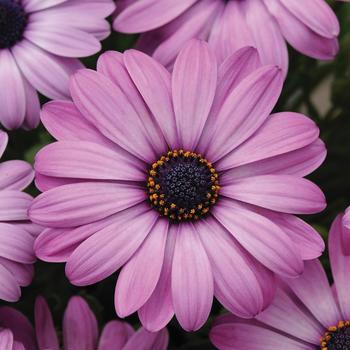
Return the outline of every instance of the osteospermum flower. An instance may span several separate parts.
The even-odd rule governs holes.
[[[245,48],[235,54],[218,68],[214,54],[205,42],[191,41],[179,54],[172,75],[151,57],[134,50],[125,53],[107,52],[99,58],[97,72],[83,69],[71,78],[72,102],[55,101],[47,104],[42,111],[42,122],[58,141],[42,149],[36,156],[37,185],[44,193],[37,197],[29,210],[32,221],[48,227],[35,243],[36,254],[45,261],[66,262],[66,274],[74,285],[85,285],[99,282],[122,267],[116,287],[115,302],[118,315],[124,317],[137,311],[144,326],[150,330],[157,330],[165,326],[175,313],[184,330],[196,330],[205,322],[210,311],[214,293],[225,307],[244,317],[252,317],[267,306],[274,294],[274,273],[294,277],[303,272],[303,260],[319,256],[324,248],[322,240],[312,228],[291,214],[308,214],[320,211],[325,207],[324,197],[318,187],[302,177],[318,167],[325,157],[325,145],[318,139],[319,131],[315,124],[305,116],[288,112],[269,115],[277,100],[282,86],[282,72],[272,65],[260,68],[256,49]]]
[[[99,51],[101,46],[99,41],[107,37],[110,32],[110,26],[104,18],[114,11],[115,6],[112,0],[0,0],[0,114],[0,124],[9,129],[14,129],[22,126],[26,128],[35,128],[40,121],[40,105],[36,90],[42,94],[52,99],[63,99],[69,96],[68,88],[69,76],[78,69],[83,67],[77,58],[91,55]]]
[[[20,287],[29,285],[32,279],[34,270],[32,265],[35,261],[35,257],[33,246],[36,235],[40,232],[41,228],[29,222],[27,211],[33,197],[21,191],[31,183],[34,177],[34,172],[32,168],[28,163],[18,160],[12,160],[0,163],[0,229],[1,233],[0,238],[0,299],[8,301],[16,301],[20,298],[21,292]],[[7,134],[0,130],[0,158],[6,147],[8,140]]]
[[[125,322],[115,320],[108,323],[104,327],[100,336],[99,335],[98,327],[96,317],[84,299],[80,297],[72,297],[69,302],[64,314],[63,323],[63,345],[62,349],[69,350],[132,350],[136,349],[149,350],[163,350],[167,349],[168,341],[168,333],[165,328],[159,332],[151,333],[142,328],[135,332],[133,328]],[[5,350],[57,350],[61,349],[59,340],[56,333],[51,313],[46,302],[42,297],[38,297],[35,304],[35,329],[24,315],[15,309],[10,307],[4,307],[0,308],[0,349]]]
[[[337,37],[339,33],[339,23],[334,13],[324,0],[310,0],[306,1],[290,0],[188,0],[184,1],[172,0],[118,0],[117,5],[117,14],[114,23],[114,29],[121,32],[130,33],[142,33],[138,43],[138,48],[154,56],[158,60],[168,66],[172,65],[181,47],[191,38],[199,38],[207,40],[214,49],[218,58],[222,60],[243,46],[253,46],[257,48],[264,64],[275,64],[281,67],[286,73],[288,65],[288,55],[286,42],[305,55],[315,58],[326,60],[334,58],[338,50]]]
[[[305,271],[300,278],[292,280],[285,279],[280,285],[275,298],[270,307],[261,314],[253,321],[243,320],[231,315],[222,316],[217,319],[216,324],[211,331],[210,337],[215,346],[221,350],[281,350],[341,350],[350,349],[350,258],[342,238],[344,231],[342,220],[343,215],[339,215],[332,226],[329,237],[329,251],[334,283],[332,289],[328,282],[326,274],[318,260],[309,261],[305,263]]]

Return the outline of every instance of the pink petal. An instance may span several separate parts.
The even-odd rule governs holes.
[[[123,92],[133,107],[137,114],[142,126],[143,127],[148,140],[151,140],[152,146],[158,155],[163,154],[168,151],[168,147],[165,141],[163,134],[156,121],[148,109],[142,97],[131,79],[123,60],[123,55],[119,53],[115,52],[112,54],[110,53],[100,56],[98,63],[98,72],[102,72],[107,77]],[[159,87],[157,87],[157,91],[159,91]]]
[[[10,160],[12,161],[7,161],[0,164],[0,190],[16,190],[20,191],[26,188],[32,181],[34,177],[34,173],[31,165],[26,162],[18,160]]]
[[[158,332],[153,333],[149,332],[143,328],[140,328],[129,340],[122,350],[132,350],[136,349],[149,350],[165,350],[168,348],[169,336],[167,329],[164,329]]]
[[[201,137],[199,144],[197,148],[204,153],[208,146],[208,143],[211,139],[213,127],[215,128],[218,112],[220,111],[221,107],[229,96],[232,90],[238,86],[240,82],[260,66],[260,60],[257,51],[251,47],[244,47],[227,58],[221,65],[218,72],[218,80],[216,92],[212,107]],[[238,2],[231,2],[229,4],[235,4]]]
[[[225,171],[220,175],[220,183],[223,185],[229,184],[238,179],[252,176],[274,174],[287,175],[291,175],[299,177],[303,177],[308,175],[318,168],[325,160],[327,153],[324,143],[319,139],[311,144],[302,148],[275,156],[245,164]],[[226,167],[225,159],[229,160],[230,155],[222,160],[216,168]],[[234,152],[231,153],[234,159]]]
[[[101,133],[119,145],[126,150],[148,163],[150,163],[157,159],[157,154],[152,147],[152,140],[149,140],[144,131],[144,127],[140,118],[127,96],[119,87],[100,73],[88,70],[81,70],[72,77],[71,82],[71,93],[74,101],[77,107],[90,122],[96,126]]]
[[[338,51],[339,47],[337,39],[335,37],[330,39],[322,36],[313,31],[298,18],[293,15],[285,6],[281,1],[265,0],[265,2],[268,7],[270,12],[275,16],[277,20],[283,35],[290,44],[296,49],[304,54],[318,59],[329,60],[334,58]]]
[[[63,326],[64,348],[71,350],[94,350],[97,348],[98,334],[98,328],[97,321],[92,311],[86,301],[80,297],[72,297],[69,302],[64,314],[63,322]]]
[[[254,45],[258,50],[261,60],[263,64],[272,64],[278,66],[283,70],[284,76],[286,76],[288,69],[288,53],[287,46],[277,22],[269,12],[264,4],[262,0],[247,0],[244,5],[246,5],[246,20],[254,41]]]
[[[103,330],[99,341],[98,350],[109,350],[114,348],[117,349],[125,349],[123,348],[134,332],[132,328],[128,323],[114,320],[116,321],[111,321],[107,323]]]
[[[132,79],[153,115],[162,131],[165,138],[169,146],[173,148],[179,148],[176,130],[175,119],[171,97],[171,77],[168,71],[160,64],[148,56],[136,50],[127,50],[123,56],[126,67]],[[112,71],[112,64],[109,70]],[[113,53],[110,54],[112,57]],[[109,53],[102,56],[103,57]]]
[[[243,165],[284,154],[304,147],[316,141],[319,135],[319,130],[315,123],[310,119],[301,114],[289,112],[284,112],[271,115],[256,133],[249,139],[219,162],[216,168],[220,170],[228,169]]]
[[[21,295],[21,292],[20,287],[17,281],[14,277],[13,274],[2,265],[0,265],[0,278],[1,282],[0,287],[0,299],[3,300],[10,302],[15,302],[19,300]],[[0,349],[2,349],[1,345]]]
[[[28,265],[20,263],[0,257],[0,264],[10,272],[13,276],[20,286],[28,286],[32,281],[34,274],[34,270],[33,265],[29,264]]]
[[[297,279],[285,279],[285,281],[301,301],[310,311],[317,320],[326,328],[337,323],[341,318],[340,312],[334,298],[325,272],[321,264],[318,260],[313,260],[309,261],[306,261],[304,265],[304,273]]]
[[[55,55],[67,57],[84,57],[92,55],[101,50],[101,43],[91,34],[68,25],[64,26],[58,24],[52,23],[48,26],[45,22],[30,22],[28,25],[24,33],[24,37],[43,49]]]
[[[268,268],[274,272],[283,276],[294,277],[298,277],[303,271],[303,262],[298,252],[294,243],[287,234],[283,231],[274,223],[268,219],[248,209],[243,205],[235,201],[222,198],[219,204],[213,209],[213,214],[218,220],[238,241],[243,247],[259,261]]]
[[[200,137],[213,102],[216,89],[217,77],[217,66],[215,57],[209,49],[207,44],[202,41],[193,40],[181,51],[175,63],[172,78],[172,91],[177,130],[182,146],[185,150],[194,150]]]
[[[211,340],[216,347],[221,350],[269,350],[314,350],[315,346],[310,344],[310,345],[298,341],[273,331],[274,330],[267,329],[262,326],[246,323],[229,323],[227,324],[223,324],[216,326],[211,330],[210,337]]]
[[[171,273],[174,249],[175,245],[177,231],[177,227],[171,224],[167,236],[167,240],[164,255],[164,259],[161,273],[156,287],[151,296],[144,305],[140,308],[138,312],[141,322],[146,329],[152,332],[158,331],[165,327],[172,318],[174,314],[174,312],[171,291]]]
[[[215,52],[219,62],[221,62],[235,52],[244,47],[249,46],[254,46],[254,42],[252,38],[250,30],[247,25],[245,10],[246,3],[239,1],[228,1],[224,3],[222,1],[222,9],[213,22],[208,41]]]
[[[38,296],[35,302],[35,326],[38,344],[41,350],[42,349],[59,350],[59,345],[51,313],[47,304],[46,300],[42,297]]]
[[[265,66],[255,71],[247,77],[234,89],[233,89],[218,113],[216,125],[212,132],[212,140],[208,149],[206,156],[211,162],[215,162],[224,156],[249,138],[252,134],[258,130],[265,121],[275,104],[280,94],[283,80],[281,71],[275,67]]]
[[[41,194],[34,200],[29,210],[29,215],[32,221],[44,226],[61,228],[81,225],[96,221],[123,210],[143,201],[145,198],[145,192],[140,188],[130,185],[113,183],[93,182],[83,182],[85,183],[70,184],[57,187]]]
[[[0,79],[3,89],[4,89],[0,95],[0,106],[1,104],[0,119],[1,123],[5,128],[10,129],[20,128],[24,120],[26,103],[25,89],[22,75],[10,50],[4,49],[0,49]]]
[[[174,0],[169,0],[166,2],[161,2],[157,0],[140,0],[127,7],[115,20],[113,24],[114,30],[127,33],[136,33],[148,31],[161,26],[169,22],[186,10],[198,0],[184,0],[180,1]]]
[[[12,49],[13,54],[17,62],[26,78],[33,87],[48,97],[54,99],[67,99],[69,96],[69,76],[82,67],[82,65],[78,60],[69,58],[59,57],[49,53],[43,50],[26,40],[23,40],[15,45]]]
[[[82,179],[80,179],[58,178],[46,176],[36,172],[35,177],[35,185],[41,192],[45,192],[56,187],[58,187],[64,185],[78,183],[86,181]]]
[[[43,106],[41,114],[41,119],[45,127],[53,137],[60,141],[78,141],[78,140],[94,142],[103,145],[107,146],[112,149],[117,147],[117,146],[101,134],[95,126],[86,120],[72,102],[68,101],[51,101]]]
[[[74,285],[86,285],[95,283],[107,277],[116,271],[125,264],[140,246],[151,230],[158,217],[154,210],[147,210],[146,207],[144,212],[140,213],[135,218],[135,210],[131,210],[121,213],[117,216],[112,224],[101,230],[83,242],[73,253],[68,259],[66,267],[66,275]]]
[[[329,236],[329,253],[332,272],[336,288],[336,292],[337,298],[342,314],[344,318],[349,319],[350,317],[350,300],[349,296],[350,280],[349,276],[350,276],[349,264],[350,262],[350,255],[345,254],[344,249],[342,238],[342,216],[338,214],[338,216],[332,225]]]
[[[195,331],[202,327],[208,318],[211,309],[214,290],[214,284],[211,266],[207,255],[199,238],[198,233],[192,224],[187,224],[181,223],[178,229],[172,267],[172,292],[175,314],[181,326],[187,331]]]
[[[307,0],[302,4],[297,0],[280,0],[285,7],[297,18],[301,21],[308,27],[315,32],[320,35],[327,38],[332,38],[338,36],[340,30],[339,23],[335,14],[330,6],[325,1],[321,0]]]
[[[34,238],[26,231],[18,226],[5,223],[0,223],[0,232],[3,232],[0,236],[0,256],[7,259],[26,264],[30,264],[34,262],[35,258],[33,250]]]
[[[35,334],[33,327],[27,318],[21,313],[15,309],[10,307],[0,307],[0,321],[1,327],[7,328],[11,330],[16,340],[21,343],[25,346],[25,350],[37,350],[37,344]]]
[[[185,46],[188,42],[194,38],[207,40],[211,27],[212,22],[218,15],[225,5],[221,1],[211,0],[200,0],[180,16],[163,27],[155,30],[154,32],[149,32],[141,35],[141,40],[145,41],[150,40],[142,45],[149,50],[142,50],[146,52],[151,50],[155,59],[168,68],[172,68],[175,60],[179,53]],[[159,38],[161,38],[161,42],[159,44]]]
[[[41,11],[42,10],[58,5],[58,4],[66,2],[68,0],[23,0],[23,4],[25,8],[26,11],[30,13],[31,12]]]
[[[147,176],[145,169],[133,161],[132,157],[118,153],[104,146],[92,142],[78,141],[60,141],[49,145],[43,148],[36,154],[35,163],[35,170],[40,173],[47,176],[87,179],[137,181],[144,181]]]
[[[4,190],[0,192],[0,221],[6,221],[27,220],[27,211],[29,207],[32,202],[32,197],[26,193],[14,190]]]
[[[8,135],[4,132],[0,130],[0,157],[2,156],[7,146],[8,142]]]
[[[202,243],[208,255],[213,270],[215,295],[224,306],[228,310],[241,317],[250,318],[255,316],[264,309],[264,297],[260,283],[255,274],[254,262],[225,229],[213,218],[207,218],[195,225]],[[265,282],[270,285],[274,285],[273,276],[272,277],[267,274]]]
[[[270,307],[255,318],[267,325],[286,333],[297,338],[313,344],[318,345],[320,340],[324,333],[324,329],[318,322],[301,304],[290,291],[288,292],[280,287],[276,293],[274,300]]]
[[[324,195],[318,187],[310,181],[305,179],[287,175],[265,175],[261,176],[254,176],[233,181],[228,185],[222,187],[221,194],[225,196],[239,201],[248,203],[276,211],[293,214],[311,214],[319,212],[326,208],[326,203]]]
[[[13,348],[13,343],[14,341],[12,332],[8,329],[5,329],[0,331],[0,348],[3,350],[12,350]]]
[[[133,313],[143,306],[152,294],[155,289],[161,273],[163,262],[168,230],[168,219],[158,220],[141,246],[122,269],[119,275],[115,291],[115,306],[119,317],[123,318]]]
[[[24,128],[27,130],[35,129],[39,124],[40,122],[40,104],[39,97],[37,92],[31,84],[23,77],[23,81],[25,89],[26,99],[26,110],[25,117],[23,125],[23,129]]]

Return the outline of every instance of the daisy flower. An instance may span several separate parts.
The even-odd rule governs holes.
[[[257,48],[264,64],[275,64],[281,67],[286,74],[288,66],[288,55],[286,42],[305,55],[315,58],[325,60],[333,59],[338,50],[339,23],[334,13],[325,0],[209,0],[118,0],[117,5],[117,13],[113,24],[115,30],[126,33],[142,33],[138,43],[138,48],[154,56],[157,60],[170,67],[173,63],[179,51],[186,41],[192,38],[206,39],[214,49],[220,62],[236,50],[245,46],[252,46]]]
[[[262,313],[253,321],[247,321],[231,315],[222,316],[217,319],[210,335],[212,341],[219,350],[238,350],[242,349],[257,350],[341,350],[350,349],[350,256],[342,238],[345,227],[342,222],[343,216],[342,214],[337,217],[332,226],[329,236],[329,253],[334,282],[334,287],[330,287],[326,274],[318,260],[313,260],[305,263],[305,272],[296,280],[285,279],[281,281],[274,300],[269,308]]]
[[[154,59],[136,50],[130,50],[125,53],[107,52],[99,58],[97,71],[81,70],[71,78],[72,102],[53,101],[44,106],[42,120],[47,129],[58,141],[42,149],[36,156],[37,187],[44,192],[36,198],[30,209],[31,220],[47,228],[35,243],[36,254],[45,261],[66,262],[66,274],[73,284],[80,286],[98,282],[120,269],[115,294],[116,311],[121,318],[137,311],[144,326],[151,331],[163,328],[175,314],[184,330],[196,330],[204,324],[209,314],[214,294],[225,307],[242,316],[251,317],[265,308],[274,294],[274,273],[296,277],[303,272],[303,260],[318,257],[324,249],[322,240],[312,228],[292,214],[319,213],[325,206],[325,199],[319,188],[303,177],[318,167],[325,158],[325,147],[318,137],[319,131],[316,125],[305,116],[289,112],[270,115],[280,93],[283,80],[281,70],[273,66],[260,67],[257,52],[252,48],[243,48],[218,67],[215,56],[204,41],[193,40],[180,52],[172,74]]]
[[[32,265],[35,261],[35,256],[33,248],[35,236],[40,232],[41,228],[38,226],[29,222],[27,211],[33,197],[21,191],[31,183],[34,177],[34,172],[32,168],[28,163],[18,160],[12,160],[0,163],[0,229],[1,233],[0,238],[0,299],[13,302],[19,300],[21,293],[20,287],[29,285],[32,279],[34,271]],[[1,157],[7,145],[8,137],[6,133],[0,131],[0,157]]]
[[[51,99],[66,99],[69,95],[68,85],[70,74],[83,67],[77,58],[92,55],[101,49],[100,41],[107,37],[110,33],[110,27],[105,17],[110,15],[114,10],[115,6],[112,0],[0,0],[0,114],[0,122],[6,129],[14,129],[22,126],[28,129],[35,128],[40,120],[40,106],[37,91]]]
[[[132,350],[136,349],[149,350],[166,350],[168,342],[168,333],[165,328],[159,332],[151,333],[142,328],[135,332],[133,328],[125,322],[114,320],[106,324],[100,336],[99,335],[97,320],[94,314],[85,300],[80,297],[72,297],[69,302],[64,314],[63,321],[63,349],[70,350]],[[57,350],[61,349],[50,310],[44,298],[38,297],[35,304],[35,329],[24,315],[15,309],[10,307],[4,307],[0,308],[0,348],[3,350]]]

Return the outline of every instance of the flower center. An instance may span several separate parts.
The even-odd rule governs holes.
[[[192,220],[197,220],[207,214],[212,206],[217,202],[220,188],[218,179],[218,175],[210,162],[209,162],[199,154],[193,152],[181,150],[172,150],[160,158],[157,162],[153,163],[149,171],[149,177],[147,183],[148,194],[151,205],[154,208],[163,216],[167,216],[171,221],[176,222]]]
[[[345,322],[340,320],[337,326],[329,327],[328,330],[322,338],[321,341],[321,350],[339,350],[350,349],[350,321]]]
[[[27,23],[27,16],[19,0],[0,0],[0,49],[10,48],[15,44],[22,39],[22,36]]]

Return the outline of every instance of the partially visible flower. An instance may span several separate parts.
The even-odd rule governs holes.
[[[34,172],[32,168],[28,163],[18,160],[12,160],[0,163],[0,267],[0,299],[13,302],[19,300],[21,293],[20,287],[29,285],[32,279],[34,271],[32,265],[35,261],[35,256],[33,248],[35,236],[41,231],[40,227],[29,222],[27,211],[32,201],[32,197],[21,191],[31,183],[34,177]],[[0,158],[6,147],[8,140],[7,134],[0,130]]]
[[[106,324],[100,336],[96,318],[89,306],[83,298],[79,297],[72,297],[69,302],[64,314],[63,323],[63,350],[133,350],[137,349],[148,350],[163,350],[167,349],[168,341],[168,333],[166,329],[160,331],[152,334],[141,327],[136,333],[133,328],[125,322],[114,320]],[[10,307],[0,307],[0,350],[60,350],[60,343],[56,333],[51,313],[46,302],[42,297],[37,297],[35,305],[35,330],[26,317],[18,311]]]
[[[109,52],[99,58],[97,71],[82,70],[72,77],[71,88],[73,102],[52,101],[43,108],[42,120],[47,129],[58,141],[43,148],[35,158],[36,184],[43,193],[36,198],[29,212],[32,220],[47,227],[36,241],[35,250],[38,257],[50,262],[66,262],[66,274],[74,285],[87,285],[101,281],[121,268],[116,287],[115,302],[118,315],[123,318],[137,311],[144,326],[151,331],[163,328],[175,314],[183,328],[190,331],[200,328],[205,322],[210,312],[214,294],[225,307],[241,316],[252,317],[264,309],[273,298],[275,285],[274,274],[297,277],[303,270],[303,261],[318,257],[324,249],[323,241],[314,229],[292,214],[309,214],[321,211],[326,206],[324,195],[316,185],[303,178],[323,162],[326,152],[315,123],[303,115],[289,112],[270,114],[279,96],[283,82],[281,70],[274,66],[261,67],[256,50],[252,48],[242,48],[219,67],[212,51],[204,41],[192,40],[179,54],[172,74],[155,60],[139,51],[131,50],[125,53]]]
[[[207,40],[221,61],[238,49],[244,46],[252,46],[257,48],[264,64],[275,64],[281,67],[286,74],[288,66],[288,55],[286,41],[299,51],[308,56],[324,60],[333,59],[338,51],[338,45],[339,23],[334,13],[325,0],[179,0],[118,0],[117,5],[117,11],[114,23],[114,29],[121,32],[130,33],[141,33],[137,48],[151,54],[163,64],[171,67],[179,51],[190,38],[198,38]]]
[[[305,263],[305,270],[302,276],[294,280],[286,279],[281,281],[272,305],[252,321],[241,319],[232,315],[226,315],[218,318],[210,334],[213,344],[220,350],[304,350],[341,350],[350,349],[350,256],[344,249],[344,244],[342,237],[344,226],[342,222],[343,214],[337,217],[332,226],[329,236],[329,252],[334,284],[331,288],[321,264],[318,260],[309,261]]]
[[[40,105],[36,90],[42,94],[52,99],[67,98],[69,94],[68,87],[69,76],[78,69],[83,67],[77,58],[92,55],[101,49],[100,41],[107,37],[110,33],[110,27],[105,17],[110,15],[115,9],[114,0],[0,0],[0,122],[6,129],[14,129],[22,126],[28,129],[35,128],[40,120]]]

